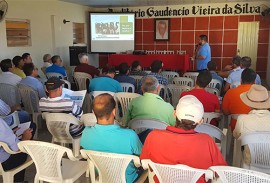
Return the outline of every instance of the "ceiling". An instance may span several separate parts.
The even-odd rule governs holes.
[[[106,7],[129,7],[134,6],[132,7],[143,6],[161,6],[172,5],[191,4],[202,4],[209,3],[207,4],[214,3],[221,3],[240,2],[254,2],[254,0],[60,0],[63,1],[93,7],[99,8]]]

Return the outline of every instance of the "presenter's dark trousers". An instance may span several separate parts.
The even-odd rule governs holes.
[[[18,153],[20,154],[12,154],[6,161],[2,163],[3,168],[5,171],[10,170],[17,167],[21,165],[25,162],[27,158],[27,154],[23,153]],[[25,169],[21,171],[16,174],[15,174],[14,178],[14,182],[20,182],[24,181],[25,171]]]

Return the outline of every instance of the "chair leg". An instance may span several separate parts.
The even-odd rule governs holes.
[[[75,141],[72,143],[73,149],[73,153],[75,157],[78,157],[80,154],[80,142],[79,141]]]
[[[34,183],[39,183],[39,180],[37,174],[35,176]],[[41,182],[43,182],[42,180]]]

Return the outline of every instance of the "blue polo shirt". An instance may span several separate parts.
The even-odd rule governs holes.
[[[84,131],[83,131],[81,139],[80,144],[84,149],[104,152],[113,153],[133,155],[140,155],[141,153],[142,145],[137,135],[133,130],[121,128],[117,125],[102,125],[96,124],[95,126],[89,127],[85,127]],[[126,172],[126,179],[127,183],[132,183],[138,176],[137,169],[132,162],[128,166]]]
[[[202,60],[197,60],[197,70],[200,70],[207,69],[207,65],[210,60],[211,62],[211,51],[210,47],[208,43],[205,43],[205,44],[201,46],[197,55],[199,56],[203,56],[206,58]]]
[[[115,80],[108,76],[100,76],[102,77],[95,78],[91,80],[89,87],[90,92],[95,91],[108,91],[117,93],[118,92],[123,92],[123,90],[119,82]]]
[[[62,74],[65,78],[66,76],[66,72],[64,68],[55,64],[54,64],[51,66],[46,68],[46,73],[54,72],[57,73]]]
[[[239,67],[230,74],[227,79],[226,82],[230,84],[241,83],[241,75],[244,69]],[[261,85],[261,80],[259,75],[258,74],[256,75],[255,84]]]

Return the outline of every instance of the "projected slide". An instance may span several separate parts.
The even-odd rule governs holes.
[[[134,20],[133,16],[123,15],[109,15],[111,16],[105,15],[93,15],[91,21],[92,25],[96,25],[92,27],[92,40],[133,40],[134,38]]]

